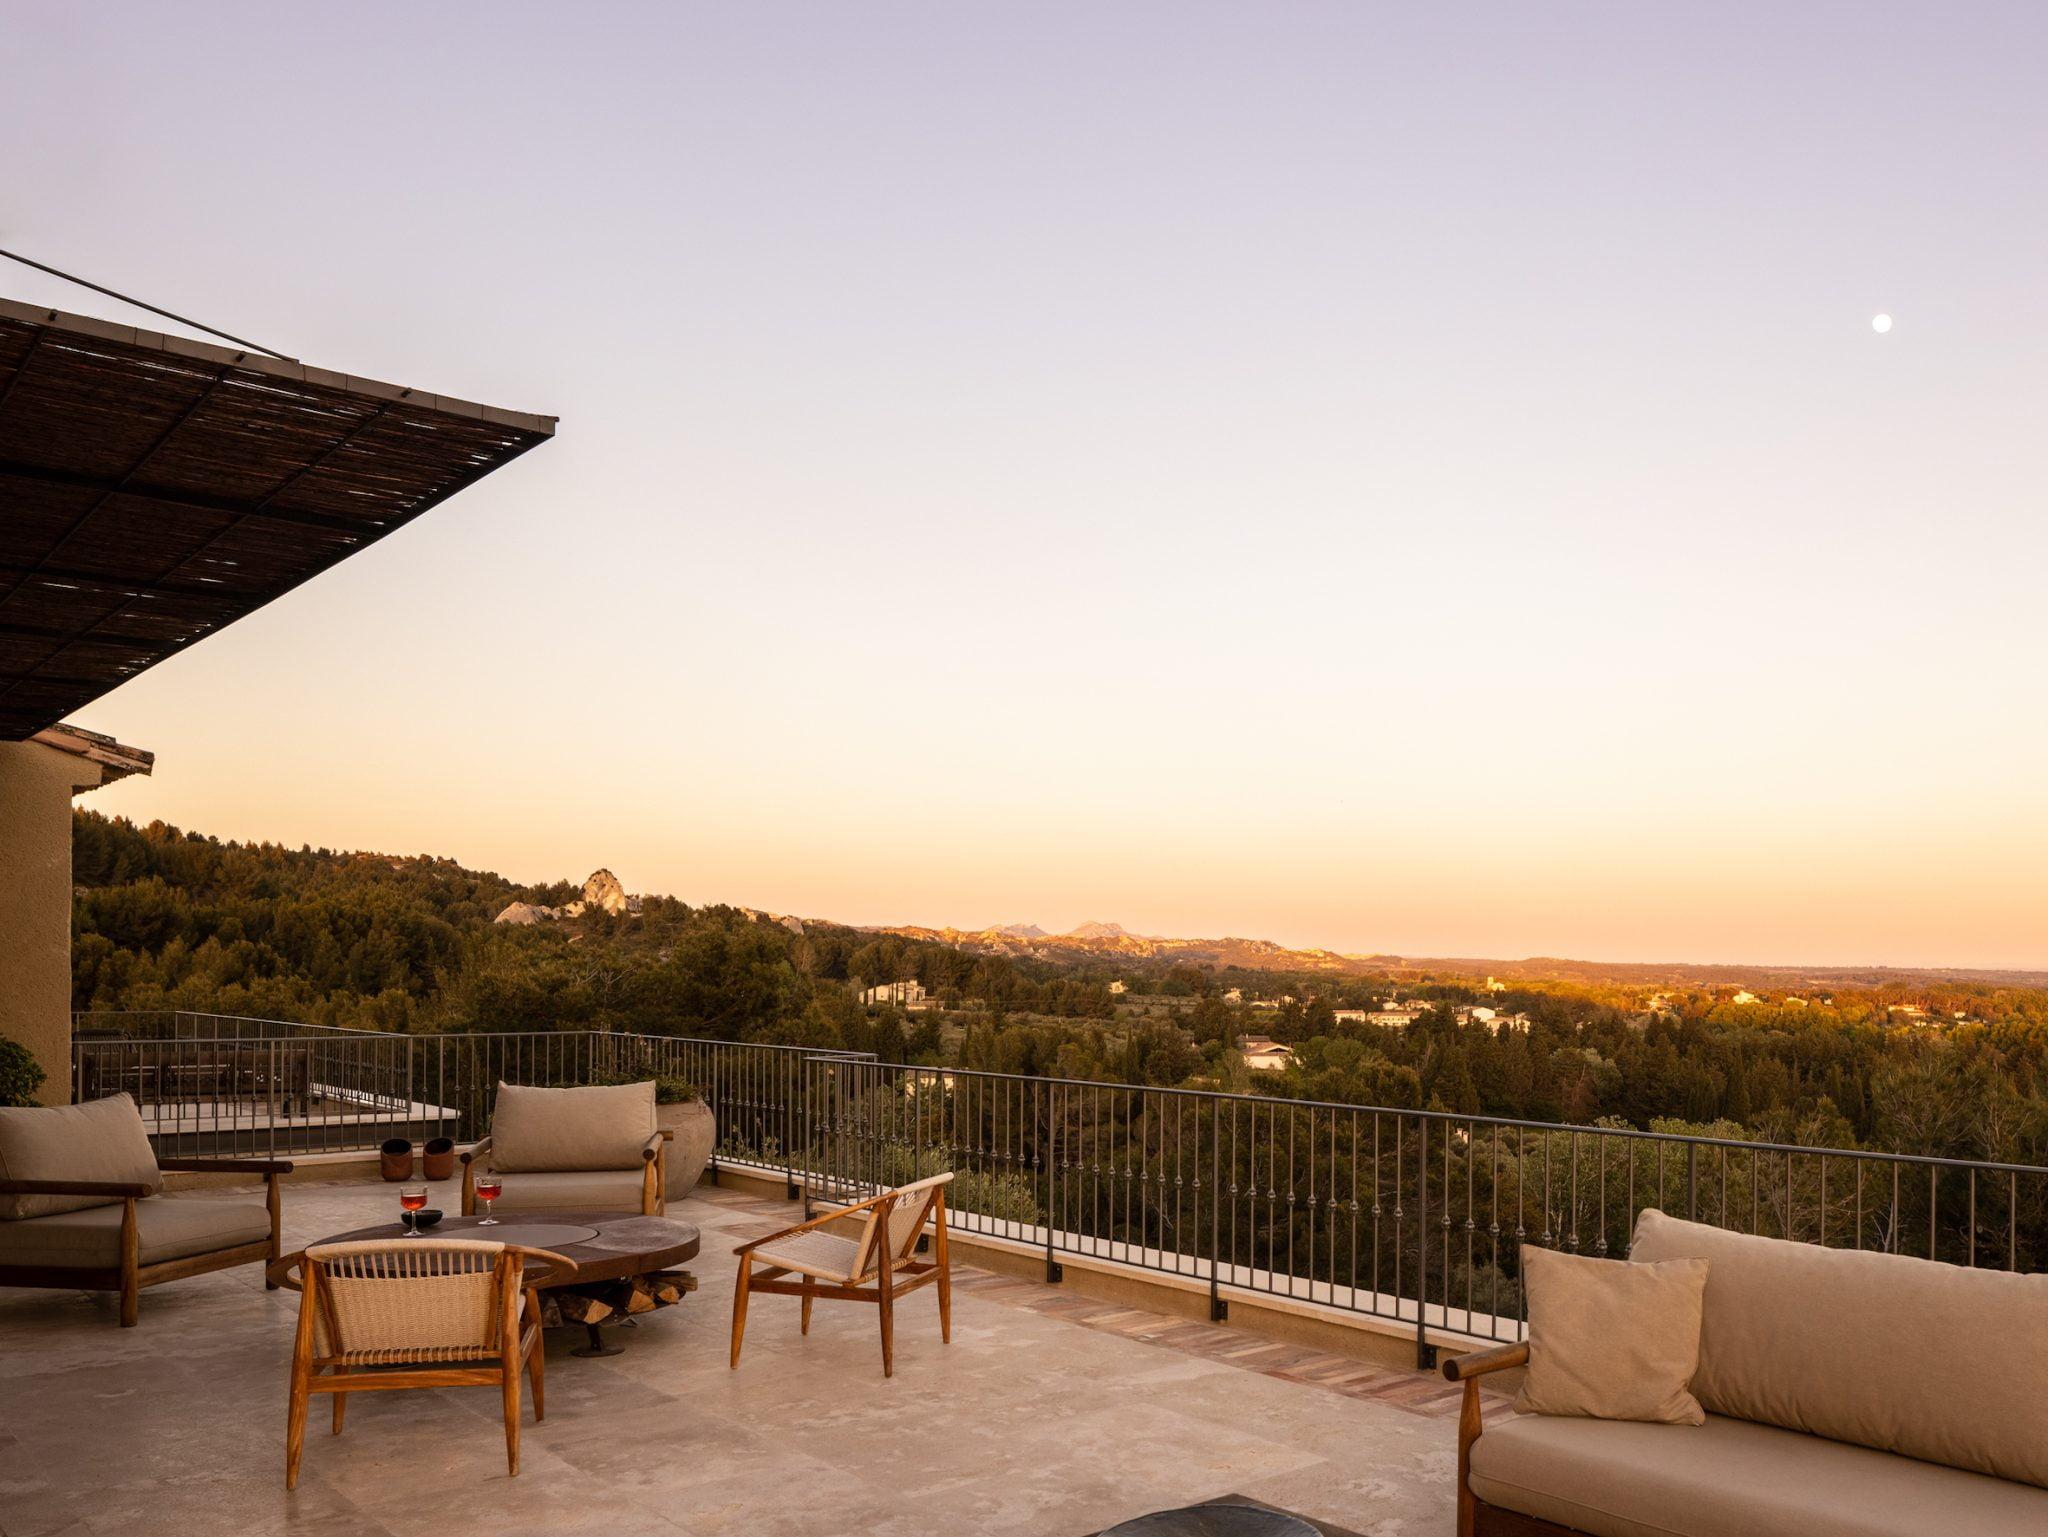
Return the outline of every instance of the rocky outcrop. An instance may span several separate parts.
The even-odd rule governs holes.
[[[586,909],[598,909],[615,916],[637,909],[639,904],[628,896],[618,878],[608,869],[600,868],[587,878],[582,887],[582,902]]]
[[[514,901],[497,915],[493,922],[524,926],[566,918],[576,918],[588,912],[600,911],[613,916],[639,914],[642,909],[642,899],[626,893],[618,878],[607,869],[601,868],[591,874],[583,884],[581,897],[560,908]]]
[[[524,926],[554,919],[561,915],[559,909],[524,902],[514,901],[493,918],[495,923]]]

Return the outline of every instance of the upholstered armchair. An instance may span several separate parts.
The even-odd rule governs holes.
[[[117,1292],[121,1326],[136,1325],[142,1288],[234,1266],[273,1261],[281,1252],[281,1176],[292,1171],[290,1162],[246,1159],[157,1159],[133,1098],[119,1094],[76,1105],[51,1108],[0,1108],[0,1286]],[[160,1194],[164,1171],[240,1174],[264,1179],[262,1198],[240,1193],[168,1200]]]
[[[666,1146],[671,1134],[656,1126],[655,1083],[562,1088],[499,1084],[489,1135],[462,1152],[462,1213],[474,1215],[476,1174],[487,1169],[503,1178],[503,1191],[493,1206],[507,1212],[582,1210],[659,1214],[666,1209]]]

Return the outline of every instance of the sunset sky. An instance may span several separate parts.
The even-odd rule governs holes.
[[[558,439],[313,584],[110,695],[77,720],[159,753],[158,771],[86,803],[235,838],[444,854],[528,881],[614,868],[629,888],[863,922],[1077,924],[1425,955],[2048,966],[2048,197],[2048,11],[2038,6],[1155,4],[11,6],[0,45],[21,60],[0,103],[0,243],[322,365],[562,418]],[[111,302],[0,262],[0,295],[148,323]]]

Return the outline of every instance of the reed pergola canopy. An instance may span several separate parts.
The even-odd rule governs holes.
[[[230,348],[0,299],[0,740],[25,740],[136,675],[384,537],[552,435],[556,418],[497,408]]]

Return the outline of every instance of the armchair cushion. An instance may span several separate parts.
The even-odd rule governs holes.
[[[1539,1415],[1511,1417],[1486,1428],[1472,1446],[1470,1488],[1484,1502],[1600,1537],[1926,1537],[1930,1533],[1967,1533],[1969,1537],[2021,1537],[2048,1531],[2048,1490],[1710,1414],[1701,1428]]]
[[[2048,1487],[2048,1437],[2041,1434],[2041,1384],[2048,1381],[2048,1274],[2020,1274],[1732,1233],[1670,1217],[1651,1208],[1639,1216],[1632,1253],[1639,1261],[1693,1256],[1708,1260],[1699,1366],[1692,1388],[1707,1410]]]
[[[1700,1357],[1702,1295],[1710,1271],[1705,1259],[1679,1259],[1652,1264],[1570,1255],[1526,1244],[1521,1249],[1529,1322],[1529,1366],[1514,1407],[1522,1412],[1698,1426],[1704,1419],[1703,1407],[1688,1389]]]
[[[147,1265],[268,1241],[271,1229],[269,1210],[263,1200],[156,1197],[136,1202],[139,1263]],[[122,1206],[117,1202],[0,1225],[0,1265],[109,1270],[119,1268]]]
[[[643,1151],[656,1128],[655,1085],[651,1080],[632,1084],[566,1088],[546,1088],[500,1083],[490,1132],[492,1168],[507,1173],[642,1169]]]
[[[492,1205],[500,1215],[518,1212],[584,1210],[640,1213],[642,1209],[643,1169],[636,1157],[634,1169],[519,1173],[506,1178],[502,1194]]]
[[[0,1180],[73,1180],[147,1185],[152,1192],[161,1188],[161,1176],[135,1101],[125,1093],[75,1105],[46,1108],[0,1108]],[[118,1197],[91,1195],[0,1195],[0,1222],[26,1219],[120,1203]]]

